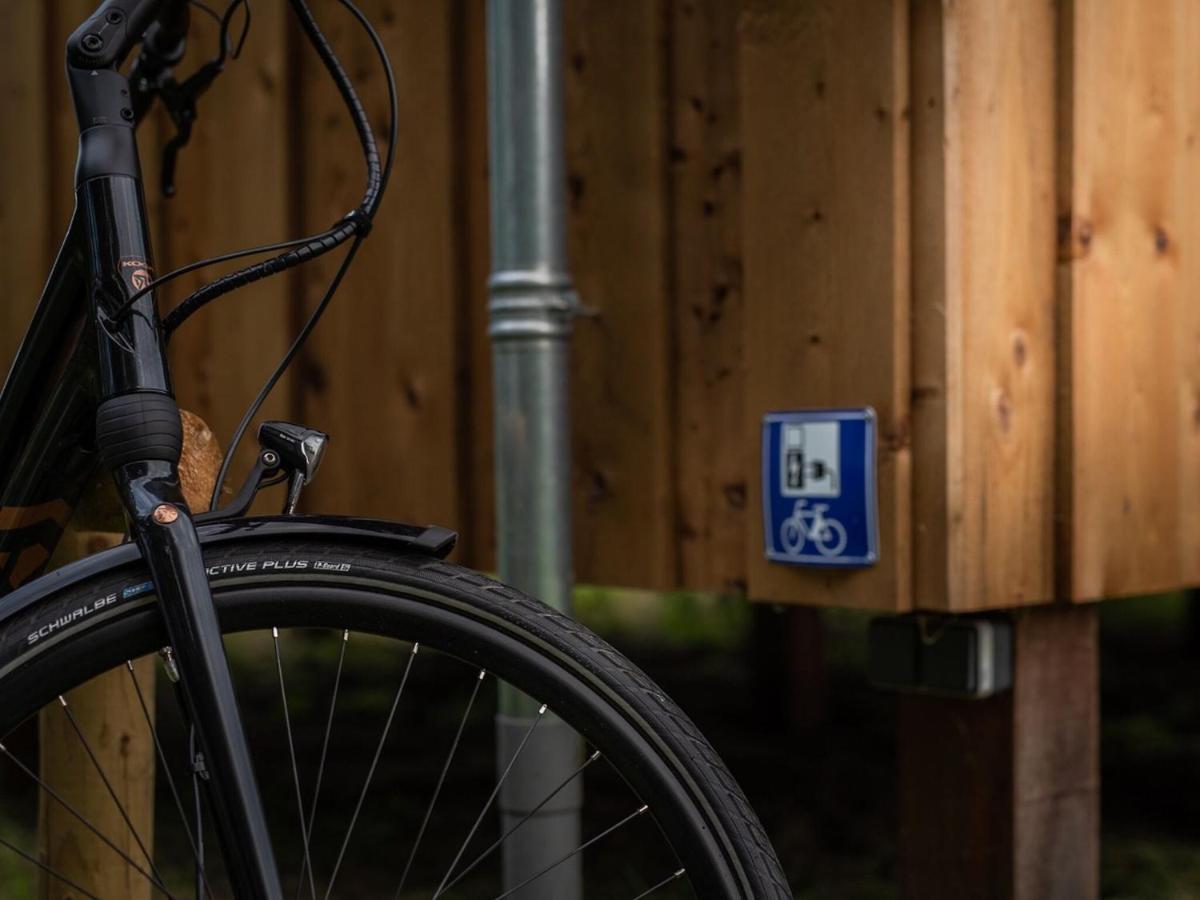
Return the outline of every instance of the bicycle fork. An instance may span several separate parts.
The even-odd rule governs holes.
[[[154,581],[180,680],[178,685],[186,717],[194,729],[205,761],[207,793],[230,878],[238,898],[278,900],[282,894],[261,801],[240,717],[216,612],[195,527],[182,500],[176,465],[169,461],[127,464],[115,472],[117,483],[133,523],[133,531]]]

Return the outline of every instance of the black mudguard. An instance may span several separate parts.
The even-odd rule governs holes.
[[[320,538],[424,553],[442,559],[451,552],[457,540],[456,532],[437,526],[418,526],[364,518],[316,516],[272,516],[229,520],[199,525],[198,530],[201,544],[206,547],[241,541],[275,540]],[[135,564],[142,558],[136,543],[128,542],[84,558],[43,575],[0,599],[0,631],[17,616],[44,599],[92,578]]]

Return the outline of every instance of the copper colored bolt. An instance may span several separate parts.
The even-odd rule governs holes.
[[[174,522],[178,519],[179,513],[178,509],[174,506],[170,504],[162,504],[154,509],[152,516],[154,522],[160,525],[168,525]]]

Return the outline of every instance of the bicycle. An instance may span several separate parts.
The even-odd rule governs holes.
[[[782,523],[780,537],[785,551],[792,556],[799,556],[807,542],[811,539],[818,552],[824,557],[836,557],[845,547],[848,539],[845,527],[838,520],[826,515],[830,505],[820,503],[807,507],[807,499],[796,500],[792,515]]]
[[[159,830],[184,860],[176,867],[151,850],[125,815],[137,848],[126,851],[104,834],[112,865],[126,867],[158,896],[217,897],[224,877],[236,898],[279,900],[285,894],[329,898],[352,867],[359,896],[519,896],[534,880],[500,892],[486,880],[526,817],[500,831],[488,812],[535,734],[569,728],[591,748],[571,771],[558,772],[534,812],[578,791],[584,778],[608,778],[590,797],[626,808],[555,865],[588,860],[610,843],[620,851],[604,860],[631,897],[778,898],[790,896],[776,856],[740,788],[694,725],[644,674],[595,635],[530,597],[445,560],[457,537],[445,528],[295,514],[300,494],[318,471],[328,436],[292,423],[263,423],[255,466],[229,502],[219,505],[232,454],[268,394],[318,322],[368,233],[387,186],[397,146],[395,84],[383,42],[352,0],[337,0],[369,35],[387,77],[392,113],[384,155],[352,83],[305,0],[288,0],[302,30],[340,91],[363,152],[368,181],[362,200],[346,217],[317,235],[227,254],[155,276],[134,130],[155,102],[164,103],[179,132],[164,150],[163,189],[170,195],[176,156],[188,140],[201,94],[241,52],[250,25],[248,0],[231,0],[223,14],[193,0],[105,0],[67,42],[67,73],[80,130],[75,213],[35,315],[0,397],[0,728],[0,765],[46,804],[61,804],[90,826],[21,756],[10,735],[56,697],[71,725],[70,691],[102,672],[125,668],[146,716],[164,800],[180,820]],[[234,431],[208,511],[190,511],[178,485],[181,428],[164,347],[171,333],[201,308],[232,291],[343,247],[349,245],[330,287]],[[508,682],[539,703],[528,730],[509,753],[473,820],[452,821],[444,845],[429,830],[444,823],[448,777],[480,755],[471,711],[487,706],[484,684]],[[367,727],[340,704],[359,682],[389,679],[385,720],[357,765],[371,759],[348,824],[325,842],[321,812],[342,800],[321,789],[339,778],[339,729]],[[128,517],[129,541],[44,575],[46,564],[83,492],[96,471],[110,473]],[[380,875],[365,875],[351,860],[356,825],[374,784],[387,776],[402,795],[403,832],[386,836],[388,853],[369,848]],[[132,661],[157,654],[179,701],[176,738],[152,718]],[[286,688],[300,655],[302,678],[315,683],[316,662],[328,661],[324,733],[295,734],[297,693]],[[254,256],[266,257],[206,284],[160,319],[154,290],[185,272]],[[206,12],[220,24],[218,55],[181,82],[174,75],[187,50],[191,7]],[[271,766],[256,766],[236,690],[256,696],[254,724],[279,716]],[[433,751],[431,768],[385,775],[389,742]],[[0,852],[9,851],[86,898],[96,896],[0,833]],[[245,517],[260,489],[287,485],[280,516]],[[264,776],[286,785],[290,808],[266,808],[258,786]],[[315,780],[302,779],[298,751],[320,747]],[[192,779],[192,810],[174,777],[178,750]],[[243,670],[261,660],[267,676],[235,682],[231,659]],[[407,691],[425,690],[452,705],[412,704]],[[278,689],[279,707],[269,717],[260,694]],[[222,859],[210,858],[206,831],[215,831]],[[240,36],[232,35],[239,10],[245,14]],[[422,731],[444,726],[439,742]]]

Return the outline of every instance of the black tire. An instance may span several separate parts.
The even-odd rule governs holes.
[[[349,544],[297,540],[288,542],[249,542],[212,548],[206,554],[223,631],[311,626],[346,629],[417,641],[480,666],[542,700],[604,754],[647,804],[674,848],[699,897],[768,900],[791,897],[778,860],[756,816],[729,771],[689,718],[631,662],[591,632],[533,599],[477,573],[427,556],[403,554]],[[145,569],[138,566],[86,582],[42,601],[0,629],[0,736],[7,733],[41,706],[93,676],[160,648],[167,640]],[[77,610],[94,607],[98,598],[113,598],[101,610],[71,619]],[[50,623],[69,622],[33,643],[29,639]]]

